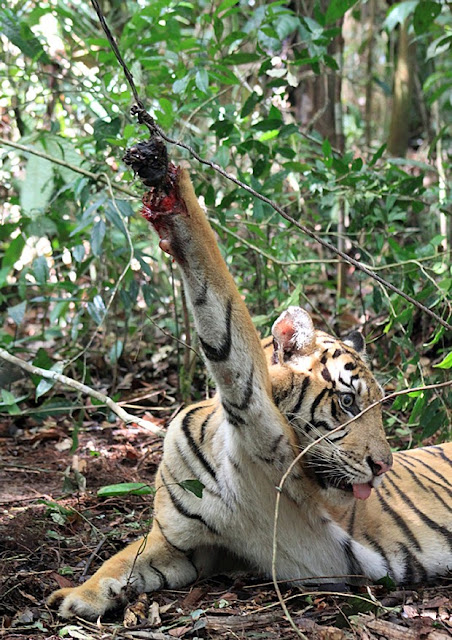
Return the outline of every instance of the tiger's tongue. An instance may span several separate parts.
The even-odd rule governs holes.
[[[370,495],[371,493],[372,488],[370,484],[368,483],[364,483],[366,484],[356,484],[352,485],[353,489],[353,494],[356,499],[366,500]]]

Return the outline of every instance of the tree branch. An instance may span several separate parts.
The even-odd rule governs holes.
[[[170,138],[154,123],[144,122],[149,129],[157,132],[167,142],[188,150],[193,157],[201,163],[207,165],[257,198],[268,204],[284,218],[318,243],[339,256],[344,260],[384,286],[402,297],[414,306],[430,316],[448,330],[452,330],[452,325],[421,303],[375,273],[372,269],[341,251],[289,215],[275,202],[255,190],[224,170],[214,162],[204,159],[193,149],[187,144]],[[4,144],[25,152],[33,154],[77,172],[95,181],[108,184],[108,181],[103,173],[96,174],[36,150],[0,137],[0,143]],[[132,197],[136,198],[136,193],[124,187],[111,183],[113,188]]]
[[[161,437],[165,436],[165,432],[154,426],[151,422],[132,415],[127,412],[110,398],[104,394],[95,390],[88,386],[55,371],[43,369],[27,362],[9,353],[0,347],[0,358],[9,362],[17,366],[31,374],[38,375],[44,378],[49,379],[74,389],[88,396],[95,398],[107,406],[112,411],[126,424],[134,423],[147,430]]]
[[[210,167],[223,176],[252,195],[270,206],[285,219],[322,246],[339,256],[346,262],[350,264],[395,293],[402,297],[408,302],[433,318],[440,324],[448,330],[452,330],[452,325],[421,303],[392,284],[375,273],[362,263],[348,255],[320,237],[310,229],[298,221],[290,215],[274,201],[258,192],[225,170],[215,162],[204,159],[189,145],[183,142],[173,139],[166,135],[160,127],[152,121],[152,123],[146,123],[143,119],[143,114],[141,111],[142,123],[147,125],[150,131],[156,133],[166,141],[171,144],[185,149],[199,162]]]
[[[239,186],[255,197],[266,203],[288,221],[314,240],[329,250],[335,253],[346,262],[354,266],[387,288],[391,290],[430,316],[447,329],[452,330],[452,325],[421,303],[399,289],[373,272],[358,261],[349,256],[321,238],[307,227],[296,220],[282,209],[276,202],[257,192],[251,187],[247,185],[225,170],[215,162],[203,159],[189,144],[168,137],[146,110],[139,96],[131,74],[122,57],[115,39],[110,30],[97,0],[90,0],[99,18],[102,27],[113,51],[124,72],[137,104],[132,109],[132,114],[137,115],[139,123],[147,127],[151,136],[157,134],[169,143],[187,150],[191,156],[203,164],[209,166],[218,173]]]
[[[18,150],[35,155],[56,164],[62,166],[91,179],[95,182],[100,182],[108,185],[109,182],[104,173],[94,173],[90,171],[69,163],[65,161],[35,149],[7,139],[0,137],[0,143]],[[111,183],[111,186],[115,189],[134,198],[138,197],[136,193],[125,187]]]

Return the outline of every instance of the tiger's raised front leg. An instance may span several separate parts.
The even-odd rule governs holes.
[[[151,194],[143,209],[143,214],[154,226],[160,237],[160,247],[174,258],[182,272],[186,293],[192,310],[205,361],[216,383],[222,406],[229,424],[241,432],[240,437],[245,446],[253,446],[263,456],[273,449],[284,433],[291,437],[285,421],[273,403],[271,385],[265,356],[259,337],[244,303],[221,255],[214,234],[196,197],[187,170],[174,168],[175,176],[173,191],[170,196]]]
[[[127,599],[129,587],[135,592],[152,591],[163,587],[176,588],[192,583],[199,574],[206,575],[215,570],[217,549],[225,548],[240,556],[240,526],[248,530],[252,523],[262,519],[261,497],[257,495],[252,513],[246,517],[248,504],[247,491],[255,479],[256,467],[264,461],[266,466],[260,477],[259,488],[265,487],[272,495],[266,517],[273,517],[274,484],[293,458],[293,436],[285,419],[274,405],[265,355],[252,321],[221,256],[213,233],[197,200],[187,172],[171,166],[172,178],[165,189],[155,189],[148,194],[143,212],[158,232],[162,249],[171,254],[180,266],[206,362],[216,382],[221,404],[215,399],[188,408],[174,419],[165,438],[164,455],[156,480],[155,515],[153,528],[148,537],[127,547],[108,561],[84,584],[72,589],[60,589],[50,596],[49,604],[60,602],[60,614],[66,618],[74,614],[93,619]],[[290,314],[279,321],[276,332],[276,343],[284,345],[286,336],[294,333]],[[183,489],[183,480],[198,479],[204,487],[202,500]],[[259,555],[270,556],[262,544],[253,546],[252,562],[258,565],[264,563]],[[239,478],[233,468],[242,461],[243,473]]]

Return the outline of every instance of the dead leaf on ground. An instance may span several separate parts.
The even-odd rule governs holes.
[[[202,599],[206,595],[207,591],[207,587],[194,587],[182,601],[180,606],[184,609],[193,609]]]
[[[59,588],[75,587],[73,586],[75,586],[73,582],[69,579],[55,572],[50,573],[50,577],[54,579],[57,583]]]

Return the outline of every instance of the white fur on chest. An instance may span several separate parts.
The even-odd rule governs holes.
[[[268,464],[260,463],[239,446],[236,438],[228,439],[223,439],[223,463],[218,469],[218,476],[225,500],[230,500],[232,513],[227,514],[221,527],[226,546],[239,556],[244,557],[263,573],[270,574],[273,550],[273,535],[277,487],[283,473]],[[308,578],[312,576],[342,575],[347,572],[346,560],[341,552],[341,544],[344,534],[328,517],[324,511],[311,505],[300,494],[300,504],[296,503],[283,493],[280,497],[277,540],[277,576],[286,579]]]
[[[223,499],[231,509],[223,509],[220,526],[225,545],[229,549],[254,565],[259,572],[270,575],[272,566],[274,521],[277,491],[283,472],[271,465],[258,461],[254,455],[249,454],[238,434],[223,423],[222,428],[217,432],[214,445],[223,461],[216,469]],[[325,581],[338,580],[349,573],[349,563],[344,547],[350,536],[333,521],[323,508],[304,492],[303,480],[291,480],[285,486],[291,490],[280,494],[277,536],[276,571],[278,578],[290,580],[325,577]],[[366,574],[376,579],[386,574],[381,557],[371,549],[350,540],[352,552]]]

